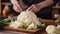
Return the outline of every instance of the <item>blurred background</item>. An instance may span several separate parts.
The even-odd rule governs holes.
[[[0,18],[3,18],[4,15],[4,17],[9,16],[15,16],[19,14],[20,13],[18,13],[13,10],[13,6],[10,1],[11,0],[0,0]],[[55,14],[60,14],[60,3],[59,1],[56,5],[52,6],[53,10],[52,11],[52,18],[55,18]]]
[[[20,13],[18,13],[13,10],[13,6],[10,2],[10,0],[0,0],[0,18],[6,18],[8,16],[15,16],[19,14]]]

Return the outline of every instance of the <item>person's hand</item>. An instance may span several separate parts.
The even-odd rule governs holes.
[[[16,12],[20,12],[23,11],[19,4],[20,3],[16,0],[11,0],[12,5],[13,3],[13,8]]]
[[[37,13],[41,8],[36,4],[34,4],[28,8],[27,11],[31,11]]]

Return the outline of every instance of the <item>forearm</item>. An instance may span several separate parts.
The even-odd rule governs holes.
[[[43,8],[51,5],[54,4],[53,0],[46,0],[42,2],[37,4],[41,9]]]
[[[19,0],[19,4],[20,4],[23,10],[27,10],[25,9],[29,7],[25,4],[24,4],[22,0]]]

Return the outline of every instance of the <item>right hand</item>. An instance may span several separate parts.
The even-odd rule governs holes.
[[[11,0],[12,5],[13,3],[13,8],[16,12],[20,12],[23,11],[19,4],[20,3],[16,0]]]

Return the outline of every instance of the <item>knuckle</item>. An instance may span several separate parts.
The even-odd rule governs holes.
[[[34,6],[36,5],[31,5]]]

